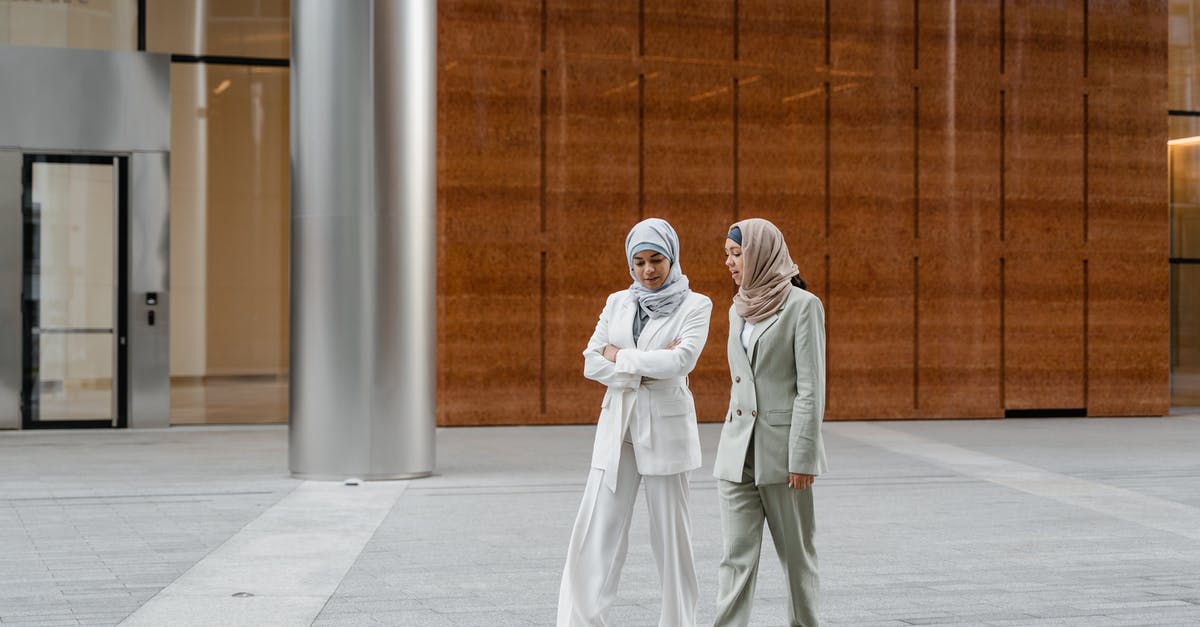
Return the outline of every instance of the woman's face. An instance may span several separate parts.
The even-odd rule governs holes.
[[[742,247],[735,241],[727,238],[725,246],[726,265],[730,272],[735,285],[741,286],[742,280]]]
[[[662,287],[670,271],[670,263],[669,259],[657,251],[643,250],[633,255],[633,268],[636,279],[644,287],[651,290],[655,290]]]

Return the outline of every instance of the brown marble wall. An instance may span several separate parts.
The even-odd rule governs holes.
[[[827,304],[829,419],[999,417],[1009,410],[1086,408],[1090,415],[1161,414],[1168,408],[1167,216],[1165,188],[1166,2],[1118,3],[994,0],[839,3],[826,0],[616,0],[444,0],[439,3],[439,425],[580,423],[594,420],[602,389],[583,378],[581,353],[607,294],[630,283],[623,257],[623,235],[640,217],[661,216],[673,222],[683,239],[682,264],[694,288],[715,300],[709,344],[691,380],[702,421],[721,420],[727,398],[726,313],[732,291],[721,253],[724,232],[735,219],[760,215],[779,224],[812,291]]]

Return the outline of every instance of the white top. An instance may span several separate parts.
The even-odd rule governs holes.
[[[756,324],[746,320],[740,337],[743,348],[748,352],[749,350],[751,340]]]

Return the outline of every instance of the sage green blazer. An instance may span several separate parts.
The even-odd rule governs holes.
[[[786,483],[790,473],[821,475],[827,468],[821,433],[825,402],[825,333],[823,308],[819,299],[808,291],[793,286],[782,308],[776,314],[755,325],[748,352],[742,347],[741,336],[745,322],[731,306],[727,352],[731,378],[730,404],[718,446],[713,474],[719,479],[741,483],[748,446],[753,438],[755,484],[760,485]]]

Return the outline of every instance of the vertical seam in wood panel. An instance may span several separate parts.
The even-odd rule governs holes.
[[[920,35],[919,6],[920,0],[913,0],[913,70],[919,70],[919,33]]]
[[[828,326],[828,312],[830,308],[830,295],[831,291],[830,284],[831,271],[830,269],[831,263],[829,254],[824,255],[824,296],[826,315],[826,326]]]
[[[1089,181],[1088,172],[1089,150],[1089,108],[1088,93],[1083,94],[1083,127],[1082,158],[1083,162],[1082,185],[1082,202],[1083,240],[1085,244],[1089,241],[1090,220],[1089,209]]]
[[[1005,73],[1006,66],[1005,62],[1006,50],[1006,16],[1005,12],[1006,4],[1006,0],[999,0],[1000,7],[999,11],[1000,15],[999,24],[999,67],[1001,76]]]
[[[544,236],[547,226],[547,210],[546,195],[547,173],[547,148],[546,144],[547,124],[547,71],[544,67],[540,73],[540,96],[539,129],[540,158],[539,171],[539,198],[540,220],[540,231]],[[545,246],[543,237],[543,247]]]
[[[539,160],[539,200],[540,222],[540,276],[539,309],[540,348],[539,365],[539,404],[541,416],[545,416],[547,412],[547,404],[546,357],[547,353],[546,330],[547,321],[546,312],[547,291],[546,287],[547,249],[546,239],[547,215],[546,189],[547,185],[547,149],[546,145],[547,127],[547,71],[544,66],[540,71],[539,136],[540,155]],[[545,14],[543,10],[543,27]]]
[[[827,348],[829,339],[828,334],[832,306],[831,299],[831,263],[830,254],[824,255],[824,298],[823,305],[825,321],[826,337],[826,346]],[[832,366],[832,361],[826,350],[826,382],[828,382],[828,373]]]
[[[1089,403],[1089,337],[1089,270],[1088,261],[1085,257],[1083,261],[1083,373],[1083,405],[1086,416]]]
[[[1006,409],[1006,360],[1005,356],[1006,350],[1006,310],[1005,306],[1006,296],[1006,259],[1002,256],[999,261],[999,305],[1000,315],[999,360],[1000,365],[999,372],[1000,383],[999,388],[999,397],[1001,410]]]
[[[644,41],[645,39],[645,0],[639,0],[638,7],[638,56],[643,57],[645,53]]]
[[[825,66],[831,66],[831,0],[825,0],[824,7],[824,33],[825,55]]]
[[[547,25],[548,21],[547,8],[547,0],[542,0],[540,8],[541,17],[540,34],[540,49],[542,53],[545,53],[547,48]]]
[[[920,239],[919,198],[919,86],[914,85],[913,90],[913,194],[912,202],[913,206],[913,233],[915,239]]]
[[[540,346],[540,359],[539,363],[540,379],[539,401],[540,405],[540,412],[544,417],[547,412],[547,386],[546,375],[547,371],[546,364],[547,351],[546,328],[547,319],[546,312],[547,289],[546,288],[547,252],[543,249],[540,253],[540,288],[539,311]]]
[[[827,80],[824,84],[825,107],[824,134],[824,164],[825,168],[824,179],[825,222],[824,235],[827,240],[831,234],[831,84]]]
[[[919,257],[914,255],[913,260],[913,358],[913,410],[920,410],[919,390],[920,386],[920,336],[919,331],[920,325],[919,312],[920,294],[919,271]]]
[[[733,5],[733,22],[732,26],[733,42],[733,60],[737,62],[740,58],[740,0],[734,0]]]
[[[644,107],[645,75],[639,72],[638,81],[638,160],[637,205],[639,222],[644,216],[644,186],[645,178],[644,174],[645,164],[644,127]]]
[[[740,197],[739,188],[740,184],[739,175],[739,122],[740,90],[739,79],[735,75],[733,79],[732,106],[732,141],[733,145],[732,156],[732,201],[733,223],[739,220],[739,205]]]
[[[999,235],[1002,242],[1006,240],[1006,229],[1005,214],[1006,210],[1005,201],[1006,192],[1005,188],[1006,178],[1006,113],[1005,90],[1000,89],[1000,110],[999,119],[1000,125],[999,150],[1000,154],[999,173]]]
[[[1083,76],[1086,80],[1088,76],[1089,54],[1089,25],[1088,0],[1082,0],[1083,8],[1083,34],[1082,38],[1083,50]]]

